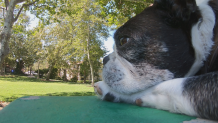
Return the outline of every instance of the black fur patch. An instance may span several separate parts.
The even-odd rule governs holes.
[[[114,38],[118,54],[125,59],[131,63],[131,64],[138,65],[142,63],[146,63],[151,64],[159,69],[167,69],[173,73],[175,77],[183,77],[189,70],[194,61],[193,51],[188,48],[191,47],[191,39],[190,32],[191,26],[196,20],[186,26],[180,25],[185,28],[176,28],[168,25],[163,21],[169,16],[164,16],[170,14],[156,7],[158,6],[151,6],[153,7],[146,8],[143,12],[131,19],[116,31]],[[131,39],[125,44],[121,46],[120,43],[120,38],[127,37]],[[160,50],[163,45],[169,50],[166,52],[161,52]]]
[[[195,0],[155,0],[154,5],[154,6],[158,6],[156,7],[160,9],[166,14],[163,14],[165,19],[164,19],[167,24],[176,27],[184,27],[180,25],[183,25],[185,21],[186,25],[186,26],[190,26],[187,23],[195,21],[196,22],[197,22],[200,16],[200,13],[196,4]]]
[[[183,95],[189,97],[193,107],[194,107],[195,111],[200,115],[200,117],[214,120],[218,120],[218,72],[214,72],[212,73],[208,73],[200,76],[192,77],[187,79],[184,84],[184,88]]]
[[[104,98],[103,100],[110,101],[110,102],[114,102],[115,98],[115,96],[113,94],[109,93],[107,93]]]

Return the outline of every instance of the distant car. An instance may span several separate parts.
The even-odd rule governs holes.
[[[36,71],[34,71],[28,71],[24,73],[30,75],[30,72],[31,72],[32,75],[36,75],[38,74],[34,72]]]
[[[36,72],[32,73],[34,75],[38,75],[38,73],[34,73]]]

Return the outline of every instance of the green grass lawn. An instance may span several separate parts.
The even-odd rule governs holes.
[[[90,84],[78,84],[67,82],[54,82],[48,81],[50,82],[45,81],[37,80],[39,79],[25,77],[21,76],[17,76],[15,77],[0,77],[0,101],[3,101],[10,102],[18,98],[25,96],[90,96],[95,95],[93,87],[92,88]]]

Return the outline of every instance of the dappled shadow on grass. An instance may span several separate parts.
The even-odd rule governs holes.
[[[96,94],[93,92],[57,92],[55,93],[41,94],[28,95],[26,94],[13,95],[9,97],[6,97],[0,96],[1,99],[2,97],[2,101],[9,102],[11,102],[21,97],[28,96],[93,96]]]

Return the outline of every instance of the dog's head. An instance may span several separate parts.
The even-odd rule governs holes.
[[[131,19],[127,22],[115,32],[114,37],[115,44],[114,47],[114,52],[105,57],[103,61],[104,65],[103,72],[103,81],[113,90],[119,93],[127,94],[131,94],[136,93],[161,82],[171,79],[185,76],[189,72],[193,65],[196,60],[196,55],[195,50],[192,46],[192,32],[193,25],[199,23],[198,26],[200,26],[200,22],[202,18],[202,15],[199,8],[196,4],[195,0],[155,0],[153,6],[147,8],[142,12],[136,16]],[[195,71],[191,73],[192,75],[196,73],[196,69]]]

